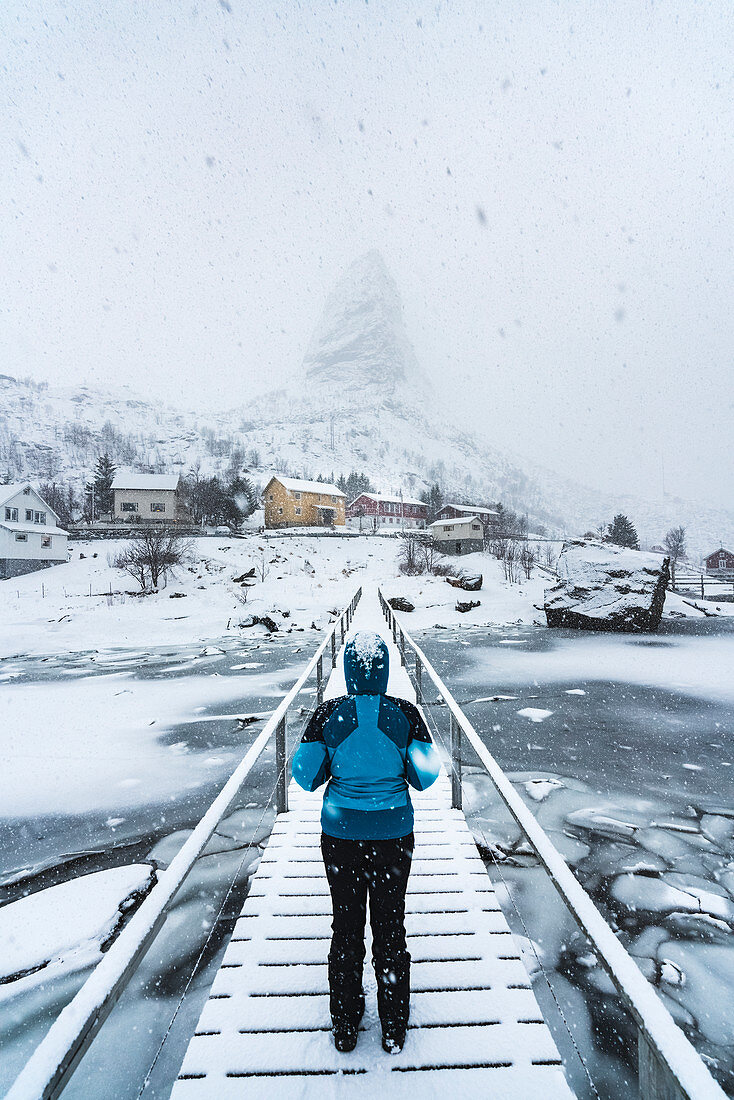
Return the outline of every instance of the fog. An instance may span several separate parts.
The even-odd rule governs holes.
[[[497,445],[601,488],[659,496],[665,491],[727,507],[734,491],[733,311],[734,15],[727,3],[523,3],[318,2],[219,0],[101,3],[97,0],[5,0],[0,10],[3,246],[0,252],[0,351],[2,372],[61,385],[126,383],[142,394],[209,411],[239,403],[295,376],[326,296],[349,262],[371,247],[380,249],[403,297],[408,332],[442,406],[470,426],[482,426]]]

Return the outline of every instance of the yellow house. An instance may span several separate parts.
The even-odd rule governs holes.
[[[265,517],[265,527],[269,529],[288,527],[345,526],[345,495],[333,484],[275,476],[269,481],[262,493]]]

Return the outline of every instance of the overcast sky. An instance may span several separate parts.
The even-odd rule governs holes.
[[[186,0],[2,0],[1,123],[0,372],[63,383],[123,383],[192,407],[230,406],[295,375],[329,289],[352,260],[374,246],[382,252],[403,296],[408,333],[442,400],[469,424],[489,423],[496,444],[602,488],[627,488],[657,497],[665,489],[731,507],[734,502],[734,12],[732,3],[516,0],[485,2]]]

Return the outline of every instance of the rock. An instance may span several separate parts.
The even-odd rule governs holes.
[[[169,598],[175,599],[182,598],[186,598],[186,593],[179,592],[176,592],[169,594]]]
[[[239,621],[238,628],[248,628],[257,625],[262,625],[271,633],[279,630],[279,626],[270,616],[266,615],[260,616],[252,614]]]
[[[467,602],[457,601],[455,608],[457,612],[465,613],[470,611],[475,608],[480,606],[480,601],[469,601]]]
[[[390,607],[394,610],[405,612],[411,612],[414,610],[414,606],[410,601],[403,597],[394,597],[388,600]]]
[[[611,545],[580,540],[565,543],[557,563],[559,581],[546,591],[544,605],[548,626],[619,632],[652,632],[657,629],[662,614],[669,577],[669,559]]]
[[[255,576],[255,567],[252,567],[251,569],[243,573],[239,576],[233,578],[233,583],[242,583],[247,580],[253,579]]]
[[[447,576],[446,579],[448,583],[454,587],[462,589],[466,591],[477,591],[482,588],[483,578],[482,574],[470,575],[461,573],[455,576]]]

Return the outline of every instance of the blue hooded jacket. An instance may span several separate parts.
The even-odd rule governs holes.
[[[323,702],[311,717],[293,761],[293,778],[306,790],[313,791],[328,779],[321,815],[322,831],[331,836],[357,840],[388,839],[406,836],[413,831],[413,811],[407,784],[423,791],[437,779],[440,763],[427,727],[416,706],[406,700],[386,695],[389,672],[389,653],[383,638],[372,632],[363,631],[356,634],[345,646],[344,667],[348,694]]]

